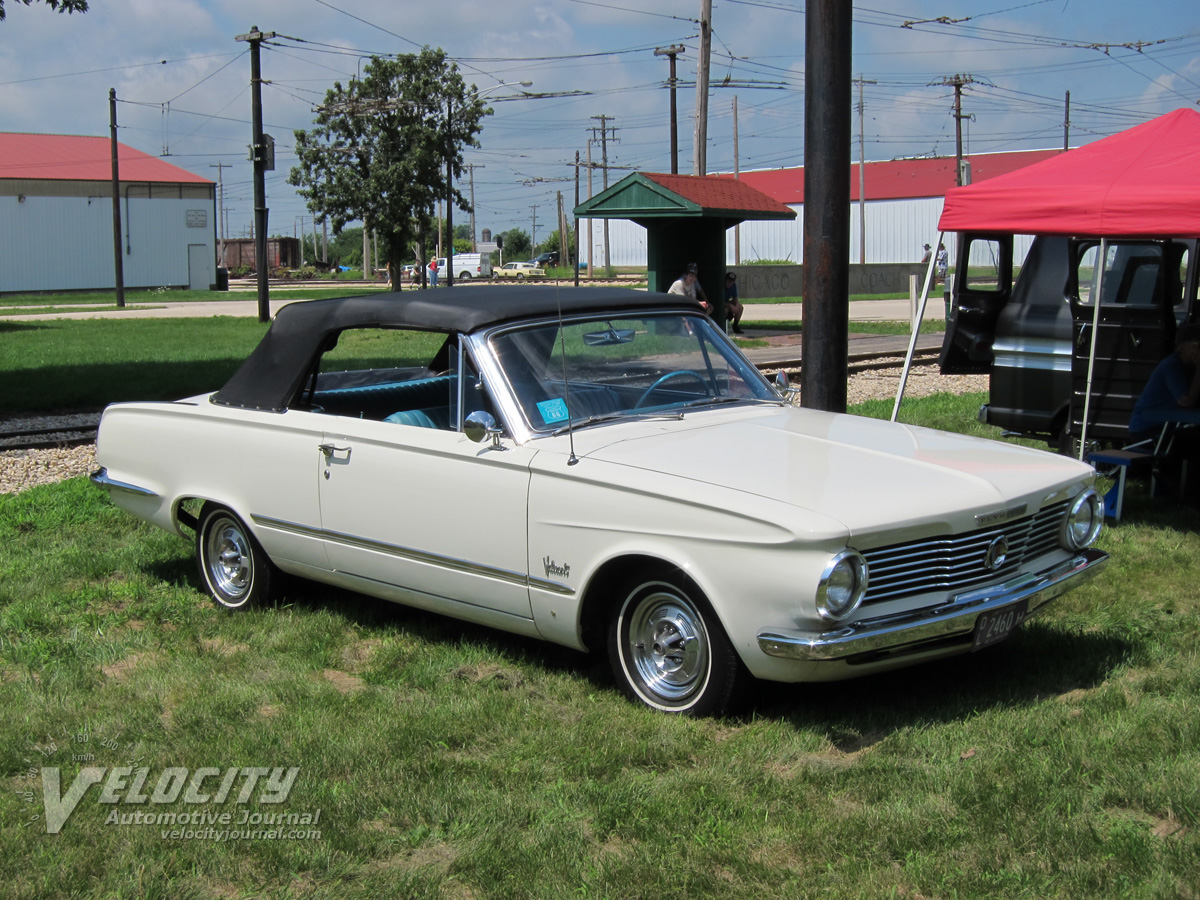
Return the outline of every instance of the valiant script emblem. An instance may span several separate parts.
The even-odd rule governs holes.
[[[546,577],[553,575],[565,578],[569,578],[570,572],[570,568],[569,564],[558,565],[551,557],[547,556],[542,559]]]

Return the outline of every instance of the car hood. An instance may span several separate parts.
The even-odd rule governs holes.
[[[1032,514],[1048,499],[1093,476],[1092,467],[1052,453],[964,435],[850,415],[782,407],[690,412],[684,420],[628,422],[582,429],[575,433],[576,452],[582,460],[595,459],[766,497],[823,514],[844,524],[853,534],[903,524],[919,528],[921,523],[954,528],[968,527],[976,516],[1010,511],[1024,503]]]

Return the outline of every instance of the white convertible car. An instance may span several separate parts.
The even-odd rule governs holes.
[[[706,715],[728,709],[750,677],[789,682],[848,678],[990,646],[1065,591],[1090,579],[1108,558],[1091,547],[1103,521],[1090,467],[1046,452],[900,424],[792,407],[687,298],[617,289],[514,287],[440,293],[435,301],[400,294],[294,303],[281,311],[261,343],[223,389],[175,402],[122,403],[107,408],[99,430],[97,482],[129,513],[195,540],[200,576],[218,605],[232,609],[270,601],[281,571],[583,650],[606,650],[618,683],[629,696],[659,710]]]

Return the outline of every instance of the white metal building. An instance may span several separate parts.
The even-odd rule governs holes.
[[[111,144],[106,137],[0,133],[0,293],[108,289],[115,288],[112,195]],[[207,291],[216,280],[215,183],[165,161],[119,143],[118,156],[124,284],[129,288],[188,288]]]
[[[945,193],[956,184],[954,157],[940,157],[865,163],[863,174],[866,200],[860,221],[858,164],[851,165],[850,263],[860,262],[860,230],[865,236],[865,263],[903,263],[920,261],[925,243],[935,244]],[[747,222],[727,234],[726,264],[764,259],[803,262],[804,171],[802,167],[741,172],[739,178],[798,212],[796,220]],[[613,266],[643,266],[647,264],[646,229],[628,220],[609,220],[609,255]],[[973,181],[980,181],[1033,164],[1062,151],[1042,150],[972,155],[969,160]],[[581,245],[591,248],[594,265],[604,264],[603,222],[594,220],[589,240],[587,219],[579,221]],[[955,249],[953,239],[946,242],[953,266]],[[1023,255],[1027,241],[1014,248],[1019,258]],[[587,260],[586,249],[580,258]]]

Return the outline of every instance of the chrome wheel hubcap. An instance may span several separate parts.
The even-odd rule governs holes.
[[[628,651],[634,670],[650,692],[668,702],[681,702],[703,686],[709,666],[709,651],[706,631],[700,615],[687,601],[672,593],[657,591],[641,599],[629,619]]]
[[[234,601],[242,599],[249,589],[252,581],[253,565],[248,538],[239,526],[230,519],[222,519],[210,528],[208,539],[208,570],[214,586],[225,596]]]

